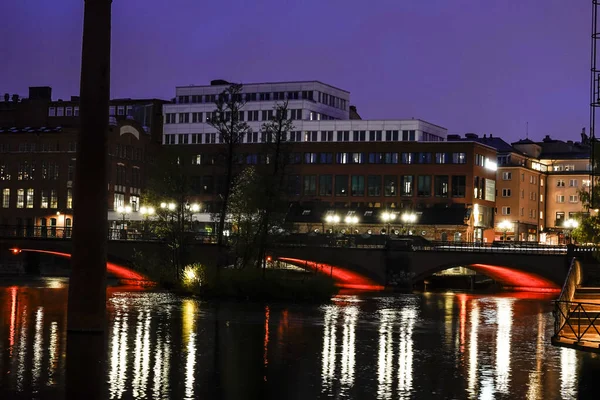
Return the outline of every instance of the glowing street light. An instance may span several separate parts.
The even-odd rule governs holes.
[[[411,224],[415,223],[417,219],[417,215],[416,214],[411,212],[407,212],[407,213],[402,214],[401,219],[405,225],[406,224],[408,226],[407,231],[408,229],[408,233],[410,233],[410,224]]]
[[[381,218],[385,225],[386,224],[387,224],[387,228],[386,233],[390,233],[391,226],[392,220],[393,222],[396,218],[396,214],[389,212],[384,212],[381,216]]]
[[[345,217],[345,223],[349,225],[350,234],[352,234],[354,230],[353,229],[353,225],[356,225],[359,221],[358,217],[357,216],[353,216],[349,215]]]
[[[498,226],[503,232],[503,241],[506,241],[507,237],[507,233],[512,227],[512,223],[507,220],[504,220],[498,224]]]
[[[572,237],[570,233],[573,229],[575,229],[579,226],[579,222],[576,220],[572,219],[568,219],[563,222],[563,228],[565,229],[565,233],[569,235],[569,243],[573,242],[572,241]]]
[[[335,225],[339,223],[340,222],[340,218],[339,215],[335,214],[328,214],[325,219],[325,220],[327,223],[332,225],[332,233],[334,230]]]

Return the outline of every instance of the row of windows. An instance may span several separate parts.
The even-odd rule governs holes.
[[[0,153],[7,153],[12,151],[21,152],[55,152],[60,150],[59,141],[55,142],[43,142],[39,144],[39,148],[35,143],[22,142],[17,145],[16,149],[12,148],[10,143],[0,143]],[[76,152],[77,148],[77,142],[69,142],[68,145],[67,152]]]
[[[571,179],[570,178],[568,187],[578,187],[578,180],[576,179]],[[557,187],[565,187],[566,185],[566,180],[562,179],[559,179],[555,182],[557,182]],[[589,187],[591,183],[590,180],[582,180],[582,186],[585,187]]]
[[[393,130],[385,131],[292,131],[284,133],[282,140],[293,142],[361,142],[409,141],[416,141],[416,131],[412,130],[405,130],[401,131]],[[216,138],[216,133],[194,133],[190,134],[164,134],[163,144],[191,144],[214,143],[223,143],[220,137]],[[249,132],[246,136],[242,138],[242,143],[266,143],[271,137],[263,132]],[[452,154],[450,153],[439,153],[442,154]],[[441,163],[447,163],[443,161]]]
[[[59,107],[53,106],[48,108],[48,116],[53,117],[64,117],[62,116],[71,117],[75,117],[79,116],[79,106],[73,106]],[[133,106],[109,106],[109,116],[113,116],[120,115],[118,116],[132,115]]]
[[[502,188],[502,197],[512,197],[512,189],[508,188],[504,188],[503,190]],[[537,201],[537,192],[529,192],[529,200]],[[525,190],[521,188],[521,199],[525,199]],[[540,201],[543,202],[543,197],[544,196],[540,195]]]
[[[16,173],[17,180],[21,181],[34,180],[36,176],[36,162],[32,160],[33,161],[22,161],[17,164],[17,175]],[[46,180],[59,180],[59,164],[53,161],[48,162],[43,160],[40,164],[41,168],[39,179]],[[12,176],[6,164],[0,164],[0,181],[6,181],[11,180]],[[75,161],[70,159],[67,171],[67,181],[71,181],[74,180]]]
[[[466,164],[466,153],[403,153],[389,152],[359,153],[351,153],[347,152],[339,153],[328,152],[310,153],[289,153],[289,164],[334,164],[334,158],[336,164],[431,164],[434,159],[436,164]],[[270,164],[270,159],[268,155],[257,153],[238,153],[235,156],[235,164],[247,164],[251,165],[260,164]],[[192,158],[191,164],[195,165],[214,164],[215,159],[206,155],[198,154]]]
[[[136,161],[143,161],[143,149],[129,145],[122,145],[116,144],[114,156],[122,159],[126,159]]]
[[[113,210],[118,210],[119,207],[125,207],[125,193],[114,193],[113,204]],[[129,197],[131,210],[138,213],[140,204],[140,197],[136,195],[130,195]]]
[[[343,110],[347,110],[347,100],[339,98],[316,90],[317,96],[314,91],[281,91],[279,92],[269,92],[247,93],[239,94],[235,100],[248,102],[265,101],[303,100],[322,103],[335,108]],[[229,101],[229,96],[226,92],[222,94],[190,95],[180,95],[177,99],[177,104],[184,104],[215,103],[218,97],[225,101]]]
[[[43,189],[38,191],[39,195],[38,202],[40,209],[59,209],[57,189]],[[27,189],[16,189],[16,208],[34,208],[34,206],[36,191],[32,187]],[[2,208],[9,208],[11,204],[11,189],[5,187],[2,191]],[[67,196],[65,205],[67,209],[72,209],[73,204],[72,189],[67,189]]]
[[[512,210],[510,206],[502,206],[501,211],[502,215],[512,215]],[[529,209],[528,216],[530,218],[536,218],[537,209]],[[520,216],[523,217],[525,216],[525,208],[521,208],[520,211]],[[544,212],[540,211],[540,219],[544,218],[543,217],[543,213]]]
[[[578,203],[579,201],[579,196],[577,195],[570,195],[568,196],[569,200],[569,203]],[[565,201],[565,195],[559,195],[556,195],[556,202],[559,203],[564,203]]]
[[[165,113],[164,118],[164,124],[208,123],[216,117],[215,112],[188,112],[184,113]],[[275,114],[274,110],[250,110],[246,111],[238,111],[238,121],[270,121],[274,119]],[[312,111],[309,111],[306,120],[334,120],[335,118],[325,114]],[[303,109],[289,109],[286,118],[292,120],[303,120]],[[232,116],[228,110],[223,116],[223,121],[230,121]]]
[[[370,175],[366,176],[360,175],[290,175],[288,179],[287,190],[289,196],[331,196],[342,197],[351,196],[360,197],[364,196],[377,197],[381,196],[392,197],[396,196],[441,197],[447,197],[464,198],[466,193],[466,176],[453,176],[443,175],[439,176],[421,175],[417,176],[409,175],[398,176],[394,175]]]

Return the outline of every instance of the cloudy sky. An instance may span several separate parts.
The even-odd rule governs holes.
[[[484,1],[480,0],[275,0],[246,1],[154,0],[115,0],[113,4],[112,65],[112,96],[172,98],[177,85],[204,84],[217,78],[245,83],[293,80],[319,80],[350,91],[352,100],[364,119],[420,118],[446,127],[452,133],[476,132],[505,137],[509,141],[523,139],[528,121],[530,138],[537,140],[546,135],[567,139],[578,139],[581,128],[589,125],[589,80],[591,1],[537,0]],[[0,92],[27,94],[27,86],[52,85],[55,99],[78,94],[79,85],[83,0],[5,0],[0,3],[0,36]]]

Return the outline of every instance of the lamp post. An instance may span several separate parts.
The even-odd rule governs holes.
[[[410,234],[410,224],[415,223],[417,218],[416,214],[411,212],[407,212],[407,213],[402,214],[401,218],[404,224],[408,225],[407,226],[407,234]]]
[[[568,245],[572,243],[572,239],[571,232],[573,229],[577,228],[579,224],[577,220],[572,219],[568,219],[564,221],[563,226],[564,230],[566,235],[567,233],[569,237],[569,241]]]
[[[507,220],[503,220],[505,221],[500,222],[498,226],[503,232],[503,241],[506,242],[507,238],[507,233],[510,229],[512,227],[512,223]]]
[[[143,229],[144,239],[147,235],[147,221],[149,216],[151,216],[155,213],[155,209],[152,207],[141,206],[143,207],[140,207],[140,211],[143,216],[144,220],[144,224]]]
[[[131,209],[132,210],[130,206],[118,206],[117,211],[119,213],[122,215],[121,235],[121,239],[127,239],[127,232],[125,228],[126,216],[127,214],[131,213]]]
[[[332,233],[334,233],[335,225],[339,223],[340,221],[340,217],[336,214],[330,214],[326,216],[325,221],[332,226]]]
[[[345,217],[345,222],[348,226],[350,231],[350,234],[353,234],[353,226],[355,226],[359,221],[357,216],[351,216],[349,215]]]
[[[387,228],[386,232],[389,236],[391,227],[391,222],[395,220],[396,218],[396,214],[389,212],[384,212],[381,217],[382,220],[387,227]]]

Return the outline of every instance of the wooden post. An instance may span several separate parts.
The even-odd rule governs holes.
[[[109,113],[110,77],[111,0],[85,0],[80,91],[80,117],[81,121],[78,139],[75,183],[74,188],[74,211],[72,269],[69,286],[67,329],[72,332],[104,332],[106,323],[106,252],[108,225],[107,220],[107,148]]]

